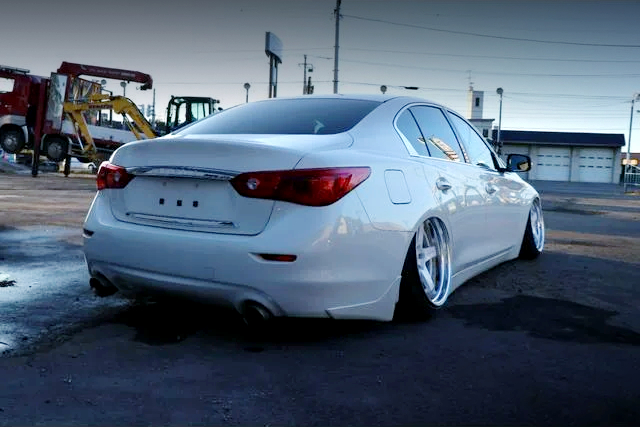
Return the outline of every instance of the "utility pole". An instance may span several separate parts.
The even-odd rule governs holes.
[[[497,154],[500,155],[502,154],[501,128],[501,126],[502,106],[503,96],[503,90],[500,86],[496,91],[500,98],[499,109],[499,119],[498,123],[497,140]]]
[[[629,133],[627,146],[626,161],[626,167],[628,167],[630,163],[630,157],[631,135],[632,127],[634,108],[634,104],[636,100],[640,97],[640,94],[637,93],[633,95],[631,103],[631,109],[630,120]]]
[[[307,94],[307,82],[306,84],[307,76],[307,56],[305,53],[304,57],[304,61],[303,65],[304,69],[303,82],[303,95],[306,94]]]
[[[306,88],[306,94],[313,94],[314,92],[314,87],[311,83],[311,76],[308,77],[308,82]]]
[[[336,4],[336,8],[334,11],[336,23],[335,32],[335,39],[334,62],[334,70],[333,91],[334,95],[338,93],[338,71],[339,37],[339,28],[340,14],[341,0],[337,0]]]
[[[303,95],[311,93],[309,91],[310,82],[308,85],[307,80],[307,72],[312,72],[313,70],[313,65],[307,63],[307,56],[305,53],[304,58],[304,62],[301,64],[297,64],[299,65],[303,65],[304,69],[303,82]],[[310,81],[310,76],[309,79]]]

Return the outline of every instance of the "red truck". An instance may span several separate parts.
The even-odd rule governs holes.
[[[153,82],[150,75],[135,71],[63,62],[56,72],[47,77],[30,74],[29,70],[0,65],[0,88],[7,90],[0,93],[0,145],[5,152],[12,154],[27,150],[33,150],[34,158],[38,158],[41,153],[57,163],[70,156],[86,162],[103,158],[124,143],[139,139],[157,136],[144,116],[132,102],[124,97],[103,94],[101,83],[84,79],[79,76],[90,76],[142,83],[140,90],[151,90]],[[126,122],[132,123],[129,130],[115,129],[99,125],[100,111],[109,110],[122,114]],[[34,161],[34,176],[38,172]]]

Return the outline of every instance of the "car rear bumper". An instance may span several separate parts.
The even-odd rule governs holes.
[[[144,226],[119,221],[111,214],[103,195],[98,193],[83,226],[92,233],[84,235],[84,252],[90,274],[104,276],[124,293],[151,293],[158,292],[177,294],[231,306],[240,311],[246,302],[259,302],[277,316],[354,318],[391,320],[397,299],[402,266],[412,234],[408,232],[382,231],[372,227],[357,197],[347,197],[328,207],[311,209],[285,204],[276,207],[269,223],[263,232],[255,236],[244,236],[186,231]],[[258,254],[296,254],[295,262],[265,261]]]

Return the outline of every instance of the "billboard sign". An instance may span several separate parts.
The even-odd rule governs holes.
[[[275,57],[278,63],[282,63],[282,43],[280,39],[274,34],[270,32],[266,32],[265,51],[266,55],[270,57]]]
[[[269,98],[276,97],[277,91],[277,68],[279,63],[282,63],[282,43],[279,38],[270,32],[266,32],[265,51],[270,60],[269,83]]]

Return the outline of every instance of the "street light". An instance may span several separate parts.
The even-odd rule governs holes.
[[[502,108],[503,94],[503,90],[500,86],[496,91],[500,98],[499,107],[499,118],[497,136],[497,154],[499,155],[503,154],[501,152],[502,143],[501,142],[501,122]]]
[[[251,86],[249,83],[245,83],[244,86],[245,91],[246,89],[246,98],[245,103],[248,103],[249,90]]]
[[[123,96],[126,97],[126,89],[127,83],[123,81],[119,83],[121,84],[120,85],[123,89]]]

